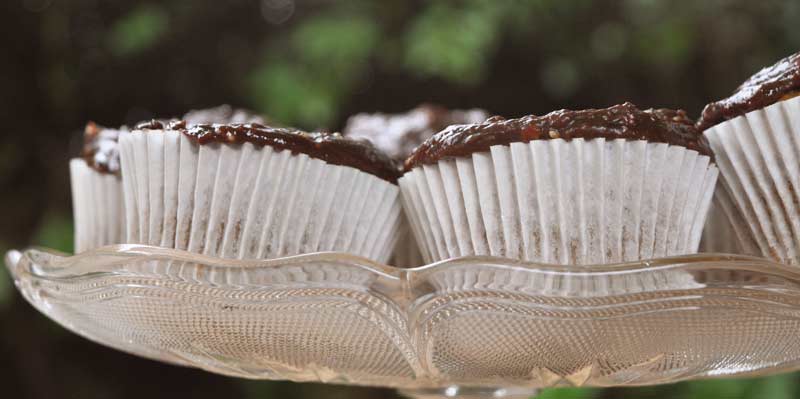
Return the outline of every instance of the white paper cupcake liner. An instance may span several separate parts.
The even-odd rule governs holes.
[[[780,102],[721,123],[704,132],[715,154],[723,182],[739,212],[749,227],[753,237],[763,255],[785,263],[798,264],[798,239],[800,235],[800,128],[800,96]]]
[[[101,173],[89,167],[84,159],[71,159],[70,164],[70,170],[75,230],[75,252],[78,253],[107,245],[123,243],[125,235],[125,220],[124,199],[121,179],[117,175]]]
[[[701,252],[725,253],[751,255],[760,255],[761,251],[752,237],[749,227],[737,209],[727,191],[721,182],[716,188],[703,232],[699,250]]]
[[[132,132],[120,140],[123,175],[129,184],[125,185],[125,198],[129,201],[131,218],[136,223],[127,230],[129,242],[171,247],[218,257],[243,259],[270,258],[325,251],[340,251],[362,256],[381,262],[387,261],[397,240],[401,211],[398,187],[379,178],[350,167],[331,165],[303,154],[292,155],[290,151],[276,151],[268,146],[262,148],[248,143],[237,145],[198,145],[182,134],[174,131]]]
[[[489,255],[559,264],[593,264],[629,261],[696,252],[718,174],[709,157],[683,147],[637,141],[595,139],[587,141],[580,139],[568,141],[558,139],[491,147],[489,152],[473,154],[470,158],[451,159],[413,169],[400,179],[400,187],[409,218],[426,262],[462,256]]]

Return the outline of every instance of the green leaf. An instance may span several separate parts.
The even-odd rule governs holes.
[[[7,305],[11,298],[13,293],[11,279],[8,273],[5,269],[0,270],[0,310]],[[5,256],[5,249],[2,250],[2,255]]]
[[[302,23],[292,35],[291,42],[293,47],[300,56],[300,61],[318,71],[331,71],[337,79],[350,78],[357,75],[372,54],[380,39],[381,33],[376,21],[362,16],[351,16],[327,15],[314,18]]]
[[[433,2],[413,23],[406,36],[405,64],[411,69],[423,75],[440,77],[457,83],[468,84],[477,83],[485,75],[487,66],[492,53],[493,46],[498,39],[502,22],[502,9],[496,4],[501,2],[488,2],[472,1],[470,7],[459,7],[443,2]]]
[[[161,7],[153,4],[146,4],[137,7],[127,15],[113,24],[108,39],[108,44],[112,53],[118,56],[127,56],[139,53],[151,47],[164,35],[168,28],[169,22],[169,16]]]
[[[74,244],[74,229],[72,221],[63,215],[48,215],[44,218],[43,222],[35,234],[32,243],[33,245],[40,246],[68,253],[73,252]]]
[[[376,21],[359,14],[347,14],[340,11],[311,18],[303,22],[290,34],[289,49],[283,47],[284,41],[278,42],[269,48],[266,59],[250,75],[248,86],[254,101],[263,112],[280,122],[312,128],[328,126],[333,123],[342,100],[353,91],[369,66],[368,61],[373,55],[382,35],[380,27]]]
[[[682,20],[674,18],[670,18],[645,27],[635,35],[638,53],[643,61],[659,65],[679,65],[688,61],[693,45],[696,41],[695,34],[693,27]]]
[[[782,375],[772,376],[757,380],[748,391],[746,397],[751,398],[789,399],[795,398],[798,391],[798,385],[797,374],[784,374]]]
[[[593,397],[596,391],[596,390],[584,388],[555,388],[553,389],[547,389],[542,391],[539,395],[534,398],[538,399],[588,399]]]
[[[286,123],[312,127],[324,126],[331,122],[336,115],[337,104],[336,99],[338,94],[337,87],[329,84],[326,80],[320,79],[304,67],[281,61],[268,61],[253,72],[251,79],[251,89],[253,98],[260,109],[277,120]]]
[[[695,381],[687,383],[687,393],[686,397],[690,399],[721,398],[730,399],[747,398],[746,393],[753,382],[750,380],[724,379],[722,380],[713,380]]]

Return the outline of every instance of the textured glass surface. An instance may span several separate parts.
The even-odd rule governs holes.
[[[265,261],[225,260],[154,247],[122,245],[71,256],[38,249],[7,253],[6,262],[20,291],[40,311],[75,332],[100,343],[142,356],[238,377],[388,386],[426,393],[453,386],[465,391],[470,387],[533,388],[555,386],[611,386],[655,384],[695,378],[763,374],[800,368],[800,271],[758,258],[707,254],[626,264],[582,267],[541,265],[494,258],[461,258],[413,269],[398,269],[344,254],[322,253]]]

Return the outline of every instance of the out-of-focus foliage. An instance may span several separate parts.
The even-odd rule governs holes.
[[[691,399],[710,398],[735,399],[761,398],[778,399],[788,399],[797,398],[800,393],[800,386],[798,383],[796,374],[781,375],[758,379],[732,380],[714,380],[690,382],[685,384],[688,388],[686,397]]]
[[[337,115],[337,106],[355,83],[362,72],[368,67],[367,63],[380,39],[380,30],[374,20],[358,15],[340,15],[333,14],[314,17],[299,25],[286,41],[285,38],[274,45],[261,66],[255,68],[251,78],[253,96],[260,108],[270,110],[269,115],[287,122],[298,122],[313,126],[323,126],[329,124]]]
[[[169,18],[166,12],[159,6],[145,3],[132,10],[128,15],[114,23],[108,37],[108,45],[110,50],[115,54],[121,56],[129,56],[145,50],[157,42],[161,35],[165,34],[169,22]]]
[[[454,2],[430,2],[420,15],[411,25],[405,39],[406,48],[405,53],[406,65],[411,71],[424,75],[436,76],[460,83],[477,83],[485,74],[494,45],[499,36],[504,7],[503,2],[469,1],[467,5]]]
[[[555,389],[550,389],[544,390],[535,398],[540,399],[590,399],[596,397],[598,391],[594,389],[568,388],[559,388]]]
[[[730,399],[742,398],[752,386],[752,382],[747,380],[732,380],[728,381],[722,380],[708,380],[710,381],[692,382],[685,384],[687,389],[687,395],[691,398],[705,398],[712,397]]]
[[[743,399],[750,398],[759,398],[786,399],[797,398],[800,393],[800,385],[797,380],[797,374],[785,374],[783,375],[775,376],[757,381],[756,388],[747,395],[742,397]]]
[[[602,397],[621,398],[656,399],[662,398],[693,399],[715,398],[724,399],[749,399],[754,398],[784,399],[797,398],[800,393],[800,386],[797,373],[791,373],[760,378],[742,379],[717,379],[687,382],[663,386],[653,386],[633,388],[616,388],[605,391]]]
[[[72,253],[74,246],[74,226],[71,219],[65,215],[58,214],[45,217],[43,223],[33,237],[31,244],[60,251],[67,253]]]
[[[562,104],[581,91],[613,86],[619,97],[607,102],[624,100],[632,81],[639,81],[639,91],[650,85],[656,90],[673,90],[670,80],[685,78],[675,71],[692,70],[690,65],[703,57],[714,57],[737,51],[736,47],[775,33],[753,31],[753,22],[744,19],[751,13],[772,14],[780,3],[776,1],[739,8],[729,2],[687,2],[678,7],[669,2],[633,0],[601,4],[584,1],[524,0],[512,2],[468,0],[459,2],[443,1],[424,2],[410,12],[411,17],[399,25],[373,7],[344,6],[328,8],[304,19],[266,48],[264,61],[253,71],[250,90],[258,106],[285,123],[313,127],[328,126],[344,117],[338,105],[364,88],[372,76],[369,67],[377,62],[390,73],[444,81],[457,87],[477,88],[492,77],[494,63],[505,61],[510,64],[536,53],[537,67],[532,69],[521,63],[516,73],[537,77],[540,93]],[[772,27],[775,32],[787,32],[786,41],[800,46],[800,40],[790,27],[797,20],[787,20]],[[683,101],[679,95],[669,94],[662,100],[653,106],[678,106]],[[746,54],[744,62],[748,65],[756,58],[761,65],[771,58],[763,53]],[[800,17],[799,7],[787,5],[780,13]],[[648,69],[631,69],[632,60]],[[599,71],[613,76],[594,76]],[[518,76],[524,82],[528,76]],[[509,90],[519,89],[510,84]]]
[[[6,272],[6,271],[0,268],[0,311],[7,305],[11,298],[13,293],[12,289],[13,289],[10,277]],[[5,252],[9,249],[4,245],[0,244],[0,256],[4,256]]]

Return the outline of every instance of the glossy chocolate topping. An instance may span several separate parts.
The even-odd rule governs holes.
[[[443,107],[429,104],[423,104],[405,113],[395,114],[376,113],[372,114],[363,113],[351,116],[348,120],[343,132],[346,137],[368,139],[377,147],[399,162],[405,160],[413,151],[416,147],[436,133],[450,125],[483,122],[489,115],[484,111],[479,109],[463,110],[449,110]]]
[[[800,91],[800,51],[783,59],[771,66],[764,68],[741,84],[737,89],[734,94],[729,97],[707,105],[704,109],[697,126],[702,131],[722,122],[745,114],[752,111],[766,107],[775,103],[798,95]]]
[[[350,166],[388,181],[395,183],[400,174],[398,164],[367,141],[346,139],[337,133],[308,133],[288,128],[270,127],[255,123],[241,124],[188,124],[184,121],[175,121],[165,125],[162,121],[154,121],[138,124],[136,130],[173,130],[181,132],[189,138],[202,145],[213,143],[240,144],[247,142],[260,146],[270,146],[278,150],[287,150],[293,153],[302,153],[334,165]]]
[[[118,174],[120,170],[120,158],[118,148],[118,144],[119,136],[127,131],[124,127],[119,129],[112,129],[99,126],[93,122],[89,122],[86,126],[84,133],[84,142],[81,154],[82,158],[86,161],[87,165],[101,173]]]
[[[632,104],[625,103],[604,109],[574,110],[558,110],[543,116],[530,115],[515,119],[507,119],[497,116],[487,119],[484,123],[465,125],[453,125],[438,133],[418,147],[405,163],[406,170],[425,164],[432,164],[447,158],[469,156],[474,153],[489,151],[491,146],[536,140],[560,139],[569,140],[577,138],[591,139],[595,138],[639,140],[682,146],[708,156],[712,154],[706,139],[695,129],[684,111],[662,110],[642,111]]]

